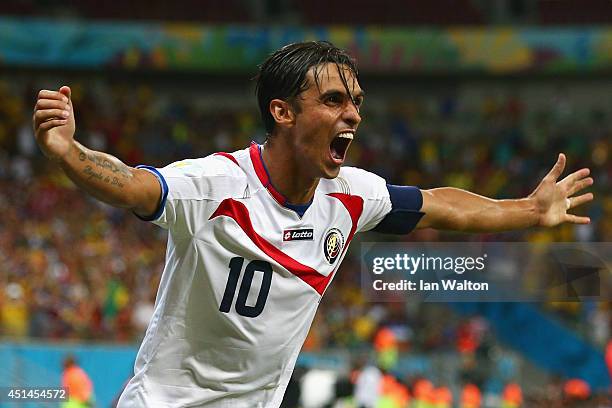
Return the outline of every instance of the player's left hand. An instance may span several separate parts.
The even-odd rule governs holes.
[[[561,181],[557,181],[563,172],[566,164],[566,156],[561,152],[556,163],[549,173],[545,176],[538,186],[529,197],[534,200],[539,216],[539,221],[537,225],[551,227],[566,222],[577,224],[586,224],[590,223],[590,218],[569,214],[568,210],[593,200],[593,193],[588,193],[576,196],[574,195],[594,183],[593,179],[589,177],[590,171],[587,167],[573,173],[567,176]]]

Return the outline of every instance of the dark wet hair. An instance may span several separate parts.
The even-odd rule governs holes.
[[[358,72],[355,60],[347,53],[326,41],[311,41],[286,45],[269,56],[259,67],[259,72],[256,78],[256,91],[260,113],[267,133],[271,134],[275,125],[275,121],[269,110],[270,102],[274,99],[280,99],[289,102],[299,111],[299,105],[295,104],[295,99],[299,94],[308,89],[309,85],[306,76],[311,67],[319,67],[326,63],[333,63],[337,65],[341,80],[350,96],[349,88],[344,70],[340,66],[346,66],[352,73],[355,79],[358,79]],[[319,79],[320,69],[314,69],[314,78],[316,86],[320,84]]]
[[[76,358],[71,354],[69,354],[64,358],[63,363],[63,367],[66,368],[73,366],[76,364]]]

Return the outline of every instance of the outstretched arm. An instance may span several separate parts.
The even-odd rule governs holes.
[[[425,214],[416,228],[431,228],[472,232],[497,232],[536,226],[544,226],[551,227],[566,222],[580,224],[590,223],[589,217],[581,217],[567,213],[569,209],[576,207],[592,200],[594,195],[590,193],[574,196],[578,192],[593,184],[593,179],[589,177],[590,169],[581,169],[567,176],[562,181],[557,181],[565,168],[566,158],[564,154],[560,154],[557,163],[528,197],[520,199],[498,200],[488,198],[457,188],[439,188],[422,191],[423,197],[422,210]]]
[[[161,188],[155,176],[148,171],[129,167],[111,155],[89,149],[74,140],[75,120],[71,97],[70,87],[64,86],[58,91],[41,90],[38,95],[33,117],[33,123],[36,140],[43,153],[50,159],[58,163],[74,183],[98,199],[114,206],[129,209],[142,216],[149,216],[156,211],[161,195]]]

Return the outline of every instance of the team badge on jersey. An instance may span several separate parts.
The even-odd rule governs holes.
[[[333,264],[336,260],[340,254],[343,248],[344,244],[344,238],[341,231],[336,228],[332,228],[326,235],[323,244],[323,249],[324,255],[326,259],[329,264]]]
[[[312,228],[307,229],[294,229],[284,230],[283,235],[283,241],[309,240],[313,240],[314,233]]]

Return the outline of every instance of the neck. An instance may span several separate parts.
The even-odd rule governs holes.
[[[277,190],[292,204],[308,204],[313,198],[319,179],[307,175],[299,168],[298,161],[294,159],[294,153],[292,147],[284,144],[281,138],[277,138],[281,140],[266,141],[262,150],[262,157],[272,183]]]

